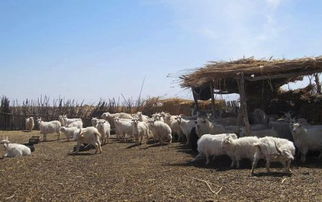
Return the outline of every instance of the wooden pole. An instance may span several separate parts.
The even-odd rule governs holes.
[[[248,118],[247,105],[246,97],[245,86],[244,74],[242,72],[240,75],[240,79],[236,81],[238,82],[237,83],[239,88],[240,100],[240,115],[242,118],[245,126],[245,130],[246,136],[251,136],[251,131],[249,122]]]
[[[317,93],[320,94],[321,94],[321,87],[319,78],[319,74],[317,72],[315,75],[314,73],[317,90]]]
[[[191,89],[192,91],[195,104],[195,106],[193,110],[194,110],[195,113],[195,111],[199,112],[198,98],[196,97],[195,93],[196,93],[192,87]],[[191,115],[196,115],[194,113]]]
[[[212,81],[210,84],[211,101],[212,103],[212,112],[214,118],[215,115],[215,105],[214,90],[214,86]]]

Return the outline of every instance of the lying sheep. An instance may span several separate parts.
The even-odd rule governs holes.
[[[47,141],[47,134],[56,133],[57,133],[57,140],[61,139],[60,138],[60,130],[61,124],[60,122],[56,120],[47,122],[42,121],[41,118],[38,118],[37,121],[40,130],[40,134],[43,134],[43,141]]]
[[[157,121],[151,120],[147,123],[149,123],[149,127],[151,130],[155,141],[159,141],[161,145],[166,144],[170,144],[172,141],[172,132],[170,126],[169,126],[165,123],[162,121]]]
[[[31,132],[35,125],[34,118],[32,117],[27,118],[25,120],[25,124],[26,130]]]
[[[98,130],[94,127],[88,127],[80,130],[80,132],[76,137],[77,144],[76,149],[76,153],[80,152],[79,151],[80,146],[83,144],[88,144],[94,146],[96,150],[95,151],[95,155],[97,152],[101,153],[102,151],[100,139],[101,139],[101,136]]]
[[[71,140],[69,139],[75,140],[77,135],[78,134],[80,133],[80,129],[76,127],[66,127],[64,126],[60,128],[60,132],[62,132],[66,137],[69,142]]]
[[[236,139],[230,136],[226,136],[223,142],[223,148],[232,161],[231,166],[233,168],[235,164],[238,169],[239,167],[239,161],[242,159],[248,159],[252,161],[250,162],[253,162],[255,153],[256,153],[256,147],[254,147],[254,144],[259,142],[259,138],[252,136],[247,137],[243,137]]]
[[[99,120],[97,123],[96,127],[99,132],[101,135],[102,144],[107,144],[110,137],[111,126],[110,125],[108,121],[103,120]]]
[[[6,138],[0,141],[0,144],[3,144],[5,149],[5,152],[4,157],[13,157],[22,156],[31,155],[31,151],[30,148],[24,145],[16,143],[10,143],[10,140],[9,142],[8,137],[6,137]]]
[[[224,133],[222,134],[213,135],[211,134],[205,134],[200,137],[197,143],[198,147],[197,149],[199,153],[198,154],[192,161],[193,162],[203,157],[204,155],[206,158],[206,164],[207,166],[210,162],[209,156],[213,156],[212,160],[213,159],[217,156],[226,154],[225,150],[223,148],[223,141],[224,141],[226,137],[230,137],[233,139],[237,139],[237,135],[233,133]]]
[[[262,137],[264,138],[259,138],[259,142],[254,144],[254,147],[256,147],[256,151],[254,157],[254,159],[252,165],[251,174],[254,174],[254,169],[256,166],[259,159],[265,159],[266,161],[266,166],[267,172],[270,172],[270,162],[280,162],[282,163],[284,167],[286,172],[291,172],[290,167],[291,161],[294,160],[295,150],[295,148],[294,143],[286,139],[273,137]]]

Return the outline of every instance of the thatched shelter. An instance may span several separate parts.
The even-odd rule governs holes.
[[[246,128],[248,128],[249,122],[248,123],[247,106],[248,102],[256,100],[256,103],[265,106],[266,102],[273,98],[281,86],[292,81],[301,80],[306,75],[311,75],[317,73],[322,72],[322,56],[321,57],[293,59],[294,60],[279,59],[274,59],[262,60],[251,58],[245,58],[238,60],[226,62],[218,62],[212,61],[208,64],[192,73],[179,77],[182,81],[181,86],[187,88],[191,88],[192,90],[195,101],[197,104],[197,100],[206,100],[212,98],[214,101],[214,93],[219,94],[225,94],[236,93],[240,94],[241,112]],[[253,99],[245,99],[249,97]],[[318,76],[315,77],[318,81]]]

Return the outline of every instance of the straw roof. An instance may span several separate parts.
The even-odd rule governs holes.
[[[322,56],[318,57],[304,58],[290,60],[282,59],[271,59],[267,60],[250,58],[245,58],[238,60],[226,62],[218,62],[212,61],[204,67],[198,69],[193,73],[181,76],[180,79],[182,80],[181,85],[183,87],[189,87],[196,88],[205,86],[209,86],[210,82],[214,84],[215,89],[226,90],[228,89],[228,92],[238,92],[236,89],[236,79],[240,78],[242,72],[246,81],[253,81],[274,80],[280,86],[290,81],[298,79],[305,75],[310,75],[315,73],[322,72]]]

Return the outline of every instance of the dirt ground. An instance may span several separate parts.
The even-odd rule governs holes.
[[[35,145],[36,149],[31,156],[0,159],[0,201],[39,201],[43,200],[64,201],[158,201],[208,201],[231,200],[247,200],[256,201],[260,200],[275,201],[297,200],[322,201],[322,161],[311,156],[306,164],[293,163],[293,175],[288,175],[283,173],[278,164],[274,164],[271,173],[266,173],[263,162],[260,163],[255,176],[250,176],[250,162],[243,161],[240,169],[229,169],[230,161],[228,157],[220,157],[214,160],[209,166],[205,166],[203,161],[195,163],[189,163],[195,155],[181,143],[175,143],[165,146],[150,144],[145,144],[133,147],[133,143],[119,143],[113,140],[111,144],[104,145],[102,154],[92,155],[94,150],[76,155],[68,155],[75,143],[76,142],[52,141]],[[39,131],[28,132],[14,131],[8,132],[0,130],[0,137],[5,134],[12,142],[25,143],[33,135],[38,135]],[[54,140],[56,135],[48,135],[49,139]],[[1,146],[0,156],[3,156],[3,147]]]

